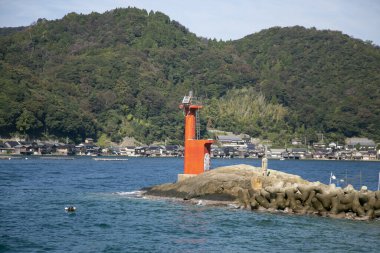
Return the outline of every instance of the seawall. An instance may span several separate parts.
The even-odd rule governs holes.
[[[349,186],[343,189],[339,188],[334,185],[326,185],[319,182],[309,182],[296,175],[268,169],[266,176],[262,175],[261,168],[245,165],[235,165],[231,166],[221,167],[187,179],[179,182],[160,185],[155,186],[144,189],[146,196],[153,196],[174,198],[186,201],[192,201],[196,203],[201,200],[205,200],[204,204],[210,203],[222,205],[233,204],[240,208],[252,210],[269,211],[269,212],[280,211],[291,214],[303,214],[314,215],[338,218],[344,218],[362,220],[368,220],[380,218],[380,191],[372,191],[364,189],[358,191]]]

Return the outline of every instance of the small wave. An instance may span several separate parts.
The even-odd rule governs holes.
[[[143,197],[143,193],[146,191],[132,191],[128,192],[115,192],[114,194],[122,196],[125,196],[135,198],[141,198]]]
[[[230,203],[231,204],[226,205],[230,208],[233,209],[238,209],[241,207],[239,205]]]
[[[196,205],[201,206],[205,205],[202,200],[199,200]]]

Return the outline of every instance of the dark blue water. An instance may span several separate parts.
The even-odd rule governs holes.
[[[0,160],[0,252],[300,252],[380,252],[380,221],[364,222],[305,216],[295,216],[280,214],[271,214],[224,208],[196,206],[161,200],[149,200],[130,196],[132,192],[146,186],[175,181],[178,173],[182,173],[182,159],[161,158],[132,158],[127,161],[97,161],[87,158],[81,158],[73,160],[46,160],[29,158],[14,160]],[[359,188],[360,180],[371,189],[376,189],[380,167],[380,163],[376,162],[299,161],[277,161],[269,160],[269,167],[291,173],[297,174],[308,180],[328,183],[331,171],[339,178],[351,178],[351,182]],[[220,160],[212,160],[213,167],[234,164],[244,163],[259,166],[260,160],[242,159]],[[68,214],[63,210],[66,205],[75,205],[78,210],[73,214]]]

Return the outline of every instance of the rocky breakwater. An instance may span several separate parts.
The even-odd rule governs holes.
[[[144,195],[149,197],[166,197],[199,203],[217,205],[227,205],[232,204],[238,207],[252,210],[269,211],[273,212],[278,211],[293,214],[308,214],[338,218],[343,218],[363,220],[375,219],[380,217],[380,191],[370,191],[363,187],[359,192],[350,186],[343,189],[339,188],[334,185],[326,185],[319,182],[310,182],[305,180],[298,176],[274,170],[268,170],[267,175],[263,176],[261,168],[254,167],[247,165],[235,165],[233,166],[221,167],[187,179],[179,182],[154,186],[145,189]]]

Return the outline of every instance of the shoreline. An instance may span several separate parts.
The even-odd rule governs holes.
[[[33,154],[29,155],[13,154],[0,154],[0,160],[5,160],[8,158],[26,158],[24,157],[30,158],[53,157],[72,158],[67,160],[78,158],[92,158],[96,157],[100,158],[104,157],[105,158],[109,157],[116,158],[118,157],[122,159],[126,158],[130,159],[137,158],[183,158],[183,156],[135,156],[113,155],[102,155],[98,156],[84,155],[71,155],[51,154],[37,155]],[[271,158],[267,158],[268,160],[277,161],[328,161],[345,162],[343,161],[352,162],[380,162],[380,159],[362,160],[364,159],[346,159],[342,160],[336,159],[319,159],[321,158],[315,159],[289,159]],[[253,160],[260,160],[263,158],[243,157],[226,158],[216,157],[211,157],[211,159],[224,160],[234,160],[234,159],[238,160],[242,159]]]

